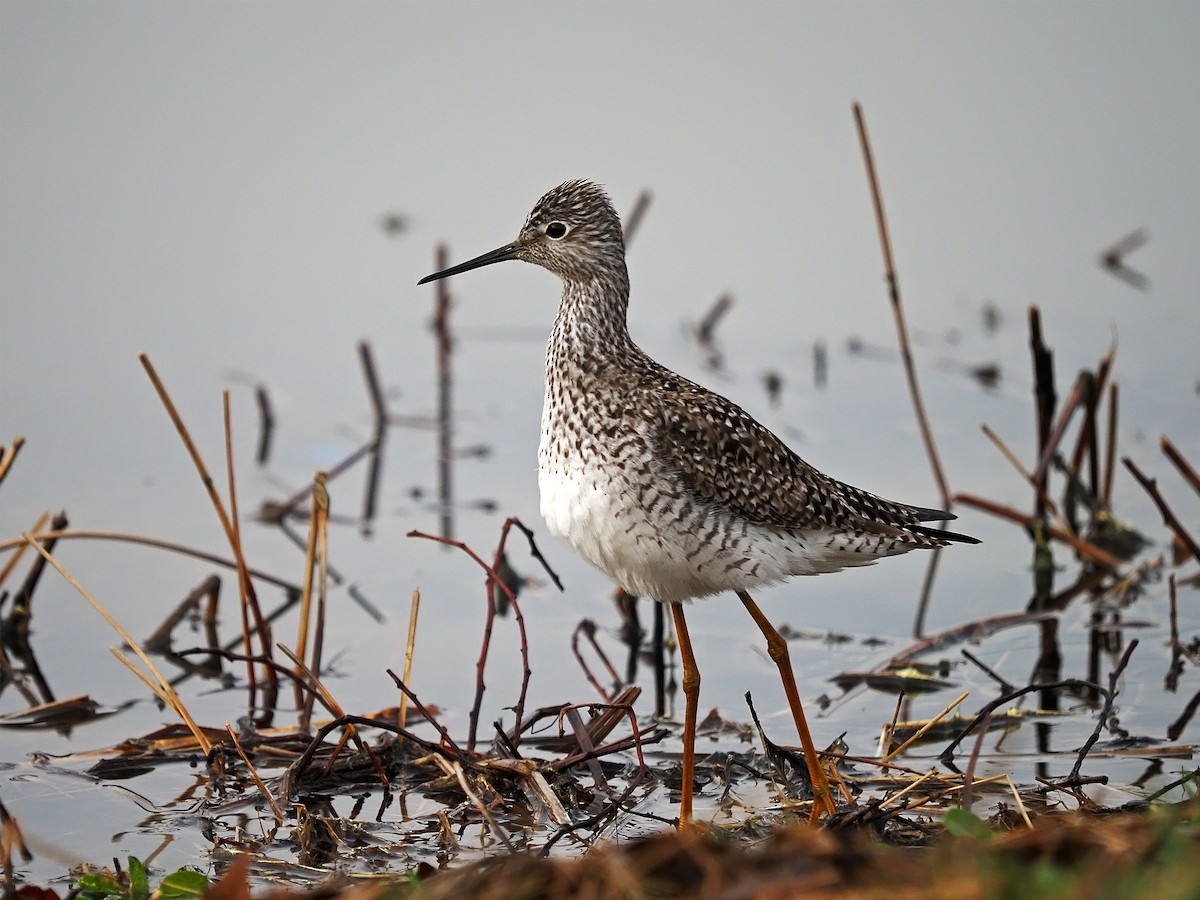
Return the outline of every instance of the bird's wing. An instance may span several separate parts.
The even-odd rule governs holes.
[[[737,405],[668,371],[666,381],[656,380],[658,391],[648,400],[659,412],[645,424],[647,442],[667,474],[695,498],[717,504],[756,524],[798,529],[829,528],[851,532],[894,534],[912,531],[923,520],[954,518],[948,514],[889,501],[835,480],[814,469]],[[917,533],[939,534],[936,529],[916,528]]]

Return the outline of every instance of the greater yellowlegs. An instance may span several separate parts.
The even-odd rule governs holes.
[[[550,191],[533,208],[515,242],[421,279],[420,284],[514,258],[539,265],[559,276],[564,286],[546,353],[546,382],[539,451],[540,510],[551,532],[627,590],[671,605],[682,659],[685,712],[681,823],[691,819],[696,716],[700,679],[687,630],[683,603],[729,590],[736,593],[766,638],[769,654],[778,668],[806,758],[814,794],[813,818],[836,808],[804,716],[786,644],[747,592],[795,575],[814,575],[872,563],[882,557],[976,539],[920,524],[954,518],[944,512],[892,502],[830,478],[809,465],[737,405],[659,365],[632,341],[627,326],[629,287],[621,222],[603,189],[586,181],[569,181]]]

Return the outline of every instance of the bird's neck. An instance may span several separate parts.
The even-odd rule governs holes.
[[[628,332],[627,317],[629,282],[625,267],[621,267],[589,280],[565,280],[559,307],[547,351],[547,378],[575,366],[595,370],[613,365],[619,366],[636,351]]]

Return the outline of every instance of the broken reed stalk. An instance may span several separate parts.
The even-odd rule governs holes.
[[[456,744],[446,728],[433,716],[407,684],[402,680],[390,669],[385,669],[386,673],[391,677],[395,684],[411,701],[423,718],[433,726],[439,733],[441,737],[442,745],[458,759],[469,759],[473,754],[467,754]]]
[[[629,247],[651,203],[652,195],[650,191],[644,189],[638,194],[633,208],[624,221],[623,232],[623,239],[626,249]]]
[[[314,485],[315,515],[317,538],[318,587],[316,624],[312,650],[309,665],[315,676],[320,677],[326,618],[329,577],[328,554],[328,527],[330,500],[325,484],[325,476],[323,472],[317,472]],[[306,731],[311,720],[313,697],[310,693],[305,703],[302,721],[303,726]]]
[[[1101,358],[1094,376],[1090,376],[1086,379],[1085,414],[1084,420],[1070,464],[1070,472],[1078,478],[1086,454],[1088,464],[1089,483],[1088,488],[1094,497],[1100,498],[1102,487],[1099,462],[1099,448],[1097,424],[1100,405],[1111,373],[1116,351],[1115,340],[1105,355]]]
[[[490,829],[500,840],[511,853],[516,853],[516,848],[506,831],[479,797],[473,790],[468,783],[465,772],[460,762],[456,761],[448,761],[440,756],[434,756],[434,763],[447,774],[455,777],[464,793],[485,821]]]
[[[211,751],[211,743],[192,718],[182,701],[148,656],[140,646],[117,621],[32,535],[26,533],[21,536],[90,604],[121,637],[154,676],[161,694],[167,705],[182,719],[206,754]]]
[[[304,566],[304,576],[295,653],[298,657],[315,670],[308,656],[308,634],[312,617],[312,597],[314,580],[317,576],[318,547],[321,541],[322,524],[328,519],[329,499],[325,484],[325,473],[317,471],[311,489],[311,508]],[[296,703],[302,712],[301,719],[302,730],[307,730],[307,717],[311,715],[311,701],[304,700],[297,686]]]
[[[280,642],[276,647],[298,667],[301,677],[305,678],[310,689],[310,696],[319,694],[322,703],[331,714],[339,718],[347,718],[344,710],[314,672],[295,654]],[[369,758],[384,787],[389,787],[389,781],[383,768],[375,754],[363,740],[354,724],[346,724],[347,733],[358,749]]]
[[[1158,490],[1156,479],[1147,477],[1129,457],[1123,457],[1122,462],[1152,499],[1163,518],[1164,523],[1187,549],[1196,561],[1200,562],[1200,546],[1182,525]]]
[[[1185,480],[1199,496],[1200,494],[1200,476],[1174,445],[1166,436],[1162,435],[1160,439],[1160,446],[1163,452],[1174,465]]]
[[[985,434],[993,443],[1005,458],[1032,487],[1039,494],[1038,498],[1039,504],[1053,516],[1064,533],[1074,535],[1074,530],[1062,515],[1053,499],[1045,492],[1045,478],[1039,479],[1025,467],[998,434],[991,429],[986,423],[980,426]]]
[[[268,787],[259,775],[255,767],[243,749],[230,723],[226,723],[226,728],[234,748],[246,766],[249,774],[261,794],[267,801],[278,826],[282,825],[285,819],[284,814]]]
[[[1040,309],[1035,304],[1028,309],[1031,355],[1034,381],[1037,441],[1039,459],[1048,444],[1057,398],[1054,379],[1053,352],[1044,342],[1041,326]],[[1045,510],[1043,498],[1046,494],[1046,471],[1035,472],[1037,484],[1035,498],[1035,520],[1039,522],[1045,519]]]
[[[374,450],[374,441],[372,440],[358,447],[335,465],[325,470],[327,482],[331,482],[348,470],[360,460]],[[274,522],[294,511],[299,504],[311,498],[311,487],[307,486],[285,500],[272,505],[270,521]]]
[[[925,410],[917,380],[892,251],[889,233],[871,147],[861,106],[855,101],[853,111],[864,158],[884,260],[885,277],[896,326],[910,394],[918,424],[942,503],[948,507],[952,500]]]
[[[452,304],[448,280],[439,280],[435,287],[435,309],[433,323],[436,345],[437,387],[438,480],[441,536],[448,539],[453,536],[453,500],[452,479],[453,475],[452,368],[453,341],[450,330],[449,319]],[[449,267],[449,253],[447,244],[438,244],[435,255],[435,272]]]
[[[236,546],[234,553],[239,585],[239,607],[243,638],[248,656],[251,643],[250,615],[250,606],[247,600],[247,593],[243,586],[243,578],[248,581],[243,570],[244,566],[240,537],[240,528],[235,487],[235,475],[232,446],[232,434],[230,400],[230,393],[227,388],[223,393],[223,418],[228,491],[229,491],[231,515],[230,523],[231,529],[230,539]],[[253,709],[257,693],[257,679],[253,663],[247,662],[247,682],[249,705]]]
[[[486,563],[466,543],[413,530],[405,536],[430,540],[458,548],[469,555],[489,576],[487,595],[489,604],[493,606],[491,584],[499,585],[511,603],[518,630],[522,663],[522,679],[519,697],[513,708],[516,723],[510,737],[515,747],[520,742],[520,724],[523,719],[529,682],[532,672],[529,664],[528,641],[524,618],[514,592],[506,585],[493,568]]]
[[[934,717],[928,721],[917,731],[899,746],[893,750],[889,750],[884,756],[881,761],[883,765],[887,765],[892,759],[899,755],[956,708],[968,697],[970,692],[963,693]]]
[[[1105,506],[1111,508],[1113,483],[1115,474],[1115,467],[1117,440],[1117,428],[1119,409],[1119,390],[1117,382],[1113,381],[1109,386],[1108,401],[1107,433],[1105,455],[1105,464],[1100,499]]]
[[[0,448],[0,483],[3,482],[25,441],[24,436],[18,435],[13,438],[12,444],[7,448]]]
[[[195,548],[154,537],[102,530],[88,529],[52,529],[48,531],[31,532],[31,537],[40,542],[76,539],[109,541],[129,543],[173,552],[228,569],[236,571],[237,565],[235,561]],[[288,592],[300,593],[301,587],[257,569],[249,569],[248,574],[253,578]],[[27,544],[24,536],[0,541],[0,552],[17,549]]]
[[[1057,682],[1031,684],[1000,696],[987,703],[977,714],[974,719],[963,728],[939,755],[939,759],[946,761],[952,759],[956,748],[979,724],[987,719],[998,708],[1026,694],[1036,691],[1060,690],[1069,688],[1084,689],[1100,694],[1107,695],[1106,689],[1094,682],[1078,679],[1066,679]]]
[[[1046,536],[1070,546],[1078,553],[1095,563],[1115,569],[1120,567],[1121,563],[1119,559],[1089,541],[1052,526],[1047,526],[1045,530]],[[1032,531],[1037,523],[1032,516],[990,500],[966,493],[959,492],[954,495],[955,502],[970,506],[1019,524]]]
[[[420,602],[420,590],[414,589],[412,595],[405,652],[405,658],[403,672],[403,683],[408,684],[410,680]],[[408,700],[408,694],[401,692],[397,720],[398,724],[401,728],[406,727]]]
[[[1045,446],[1041,448],[1039,459],[1034,471],[1035,478],[1044,481],[1050,464],[1054,457],[1076,410],[1082,405],[1087,391],[1088,374],[1084,372],[1078,376],[1066,401],[1062,407],[1047,440]]]
[[[253,585],[249,578],[248,569],[235,536],[234,528],[200,454],[191,438],[190,434],[147,354],[139,352],[138,357],[188,452],[214,507],[233,552],[238,572],[239,587],[251,609],[262,646],[264,658],[271,658],[270,633],[262,616]],[[274,690],[278,687],[274,674],[269,674],[269,683]]]
[[[18,539],[15,546],[15,551],[0,570],[0,586],[2,586],[29,549],[30,545],[23,539]],[[28,533],[33,534],[35,538],[42,539],[40,533],[50,518],[50,512],[43,512],[38,518]],[[0,545],[0,549],[4,549],[4,545]]]

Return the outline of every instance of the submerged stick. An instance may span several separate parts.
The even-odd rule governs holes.
[[[952,500],[925,410],[917,380],[892,252],[889,233],[871,147],[861,106],[857,101],[852,106],[865,162],[885,265],[885,277],[896,326],[910,394],[919,427],[937,487],[944,505],[949,506]]]

